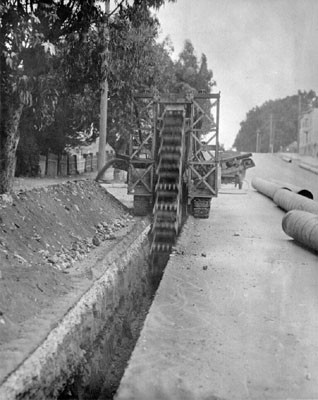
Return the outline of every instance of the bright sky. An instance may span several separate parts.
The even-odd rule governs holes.
[[[169,35],[174,46],[176,56],[180,53],[187,38],[191,40],[199,60],[203,52],[207,56],[209,68],[213,70],[217,86],[214,91],[221,91],[220,134],[220,143],[224,143],[227,148],[231,147],[247,112],[255,106],[260,106],[266,101],[297,94],[298,89],[318,91],[318,0],[177,0],[176,3],[167,3],[157,13],[162,28],[161,39]]]

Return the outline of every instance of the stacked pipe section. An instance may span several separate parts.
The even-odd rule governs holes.
[[[252,186],[259,192],[272,199],[272,201],[275,193],[280,187],[278,184],[274,183],[258,177],[254,177],[252,180]]]
[[[296,186],[287,184],[286,185],[268,181],[261,178],[255,177],[252,181],[252,185],[256,190],[270,198],[281,208],[287,212],[282,221],[282,227],[285,233],[303,245],[318,252],[318,203],[313,200],[313,195],[309,190],[300,188]]]
[[[286,234],[305,246],[310,248],[318,252],[318,215],[310,213],[305,211],[297,210],[290,210],[284,217],[282,221],[282,228]]]
[[[313,195],[311,191],[305,188],[300,187],[288,183],[269,181],[255,176],[252,180],[252,185],[256,190],[265,195],[273,200],[275,194],[278,189],[284,189],[287,191],[295,193],[301,196],[306,198],[313,199]]]
[[[288,212],[292,210],[299,210],[306,211],[311,213],[318,214],[318,203],[310,199],[289,191],[285,189],[279,189],[274,193],[273,200],[279,207]]]

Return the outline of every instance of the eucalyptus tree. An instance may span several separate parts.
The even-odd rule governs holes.
[[[92,20],[98,18],[100,13],[93,0],[52,1],[44,0],[2,0],[0,7],[0,63],[1,73],[0,90],[1,94],[0,107],[0,194],[12,190],[15,167],[15,160],[16,150],[19,140],[19,123],[24,107],[32,105],[32,95],[36,79],[49,73],[55,53],[56,46],[60,40],[65,40],[73,31],[82,36],[88,29]]]
[[[159,8],[165,0],[127,0],[117,1],[115,9],[106,15],[100,7],[100,2],[89,0],[3,0],[0,5],[0,68],[1,73],[0,124],[0,194],[11,190],[14,176],[16,150],[19,140],[19,125],[23,111],[26,107],[33,108],[34,125],[37,131],[41,132],[40,139],[44,145],[63,147],[67,141],[63,132],[74,132],[86,128],[89,123],[96,120],[96,109],[95,104],[96,96],[100,95],[100,83],[103,78],[103,74],[118,75],[114,68],[119,64],[113,60],[115,53],[111,53],[108,63],[104,63],[104,70],[96,70],[101,64],[103,53],[103,44],[96,28],[105,20],[115,29],[121,31],[122,40],[129,41],[131,35],[141,41],[142,24],[151,27],[149,7]],[[135,61],[130,65],[135,69],[141,65],[137,58],[143,57],[147,53],[142,51],[140,42],[139,53],[135,53]],[[133,52],[138,44],[123,44],[126,55]],[[121,88],[122,83],[116,77],[113,87]],[[144,45],[154,40],[152,35]],[[89,57],[94,57],[95,65]],[[83,74],[87,82],[83,84]],[[93,47],[87,38],[92,39]],[[111,96],[116,97],[118,91]],[[133,72],[134,79],[138,76]],[[67,118],[64,116],[68,109]],[[88,111],[91,115],[86,117]],[[121,101],[125,100],[122,95]]]
[[[101,96],[100,143],[99,154],[102,155],[106,140],[116,148],[120,147],[123,152],[127,144],[127,140],[132,127],[132,117],[131,110],[133,91],[140,90],[153,86],[155,77],[160,75],[159,66],[161,61],[156,58],[157,53],[155,40],[158,30],[158,22],[151,12],[151,8],[157,9],[164,4],[165,0],[140,0],[128,1],[119,1],[116,9],[110,13],[104,26],[102,41],[104,48],[102,52],[102,74],[105,72],[101,82]],[[103,166],[103,160],[101,156],[98,163],[100,170]],[[107,9],[109,6],[109,0],[105,0]],[[108,105],[108,95],[111,101]],[[167,0],[172,2],[176,0]],[[107,125],[105,120],[107,117]]]
[[[190,40],[186,40],[175,66],[176,72],[176,88],[179,90],[197,92],[201,91],[208,94],[212,92],[213,87],[216,83],[213,79],[213,72],[208,66],[208,61],[206,55],[202,53],[200,60],[198,60],[194,47]],[[206,113],[213,119],[211,112],[211,101],[202,99],[197,101],[204,111]],[[209,133],[211,129],[211,123],[209,119],[204,116],[198,124],[203,127],[203,133]]]
[[[257,135],[260,139],[259,148],[260,152],[270,152],[270,145],[273,145],[273,151],[276,152],[286,147],[297,140],[299,119],[302,114],[312,107],[317,106],[316,102],[316,94],[312,89],[308,92],[299,92],[291,96],[288,96],[282,99],[268,100],[260,106],[256,106],[247,112],[245,119],[240,124],[240,128],[233,145],[238,151],[255,151],[256,147]]]

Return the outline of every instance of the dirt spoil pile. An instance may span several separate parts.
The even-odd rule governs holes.
[[[75,288],[73,284],[73,275],[79,261],[83,260],[98,246],[104,241],[112,241],[116,240],[117,233],[133,222],[126,208],[96,182],[88,180],[81,180],[21,192],[11,195],[0,195],[0,347],[9,341],[23,336],[23,323],[48,307],[58,298],[68,293]]]

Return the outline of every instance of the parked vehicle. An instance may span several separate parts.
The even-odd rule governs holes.
[[[221,182],[226,184],[230,183],[234,183],[235,187],[242,189],[243,183],[246,173],[246,169],[251,168],[255,166],[255,164],[252,158],[252,153],[237,153],[234,155],[230,152],[231,156],[227,153],[223,153],[220,158],[221,170]]]

